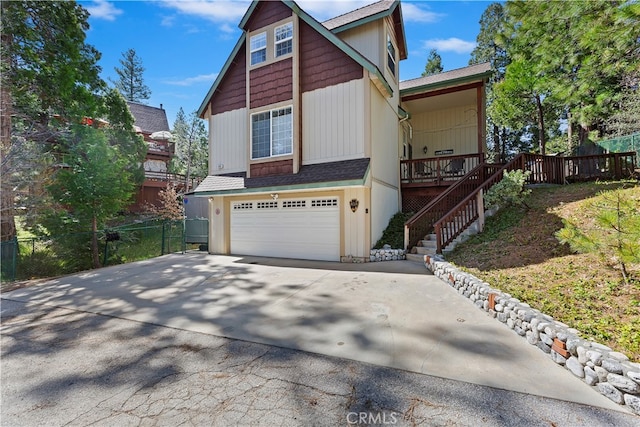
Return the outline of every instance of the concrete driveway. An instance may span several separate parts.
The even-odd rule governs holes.
[[[59,307],[196,332],[322,354],[482,385],[621,411],[619,407],[552,362],[544,353],[527,343],[508,328],[487,315],[428,272],[422,265],[406,261],[348,265],[344,264],[248,257],[215,256],[198,253],[169,255],[142,262],[116,266],[69,276],[3,294],[2,298],[28,304]]]

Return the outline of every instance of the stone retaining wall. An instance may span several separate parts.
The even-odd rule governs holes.
[[[397,260],[402,260],[406,259],[405,251],[401,249],[396,249],[384,248],[382,249],[374,249],[370,250],[370,254],[369,261],[372,262],[386,261]]]
[[[640,415],[640,364],[631,362],[627,356],[599,343],[580,338],[580,332],[531,307],[508,294],[492,288],[488,283],[484,282],[472,275],[462,271],[438,256],[433,257],[425,255],[425,265],[434,275],[450,285],[462,295],[468,298],[477,306],[512,329],[530,344],[547,353],[554,362],[563,366],[573,374],[611,400],[621,405],[626,405],[636,414]]]

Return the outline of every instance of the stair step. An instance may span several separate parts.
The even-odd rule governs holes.
[[[406,255],[406,259],[410,261],[415,262],[424,263],[424,255],[407,253]]]
[[[437,242],[434,240],[422,240],[419,242],[419,246],[427,248],[437,249]]]
[[[436,248],[430,248],[426,247],[416,246],[415,248],[418,254],[423,255],[432,255],[436,253]]]

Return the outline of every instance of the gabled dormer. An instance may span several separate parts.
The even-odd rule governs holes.
[[[400,4],[399,0],[382,0],[323,22],[324,26],[362,54],[379,68],[388,82],[397,88],[399,77],[399,61],[407,58],[407,51],[406,40]]]

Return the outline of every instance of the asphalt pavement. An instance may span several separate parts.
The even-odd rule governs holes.
[[[556,365],[549,358],[425,271],[423,266],[406,261],[354,265],[197,254],[176,254],[138,263],[116,266],[69,276],[3,294],[1,310],[1,426],[76,425],[542,425],[568,426],[583,425],[640,425],[640,417],[629,414]]]

